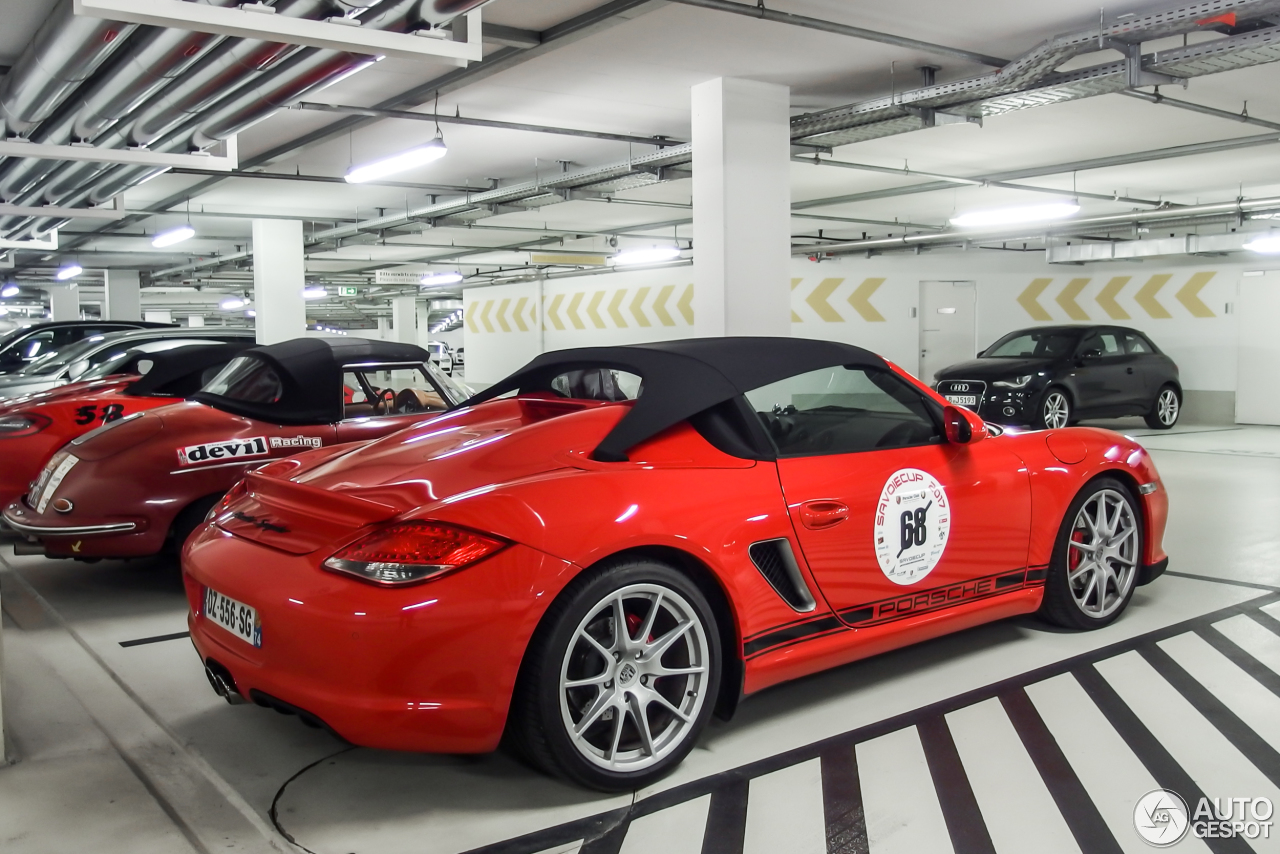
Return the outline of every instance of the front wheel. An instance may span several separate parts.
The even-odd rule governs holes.
[[[715,617],[703,594],[688,577],[668,566],[648,560],[633,560],[604,567],[577,581],[553,604],[529,649],[512,710],[512,735],[521,753],[539,769],[601,791],[631,791],[652,783],[672,770],[689,753],[710,717],[719,688],[722,656]]]
[[[1129,489],[1114,478],[1102,477],[1088,484],[1072,502],[1062,523],[1048,570],[1045,593],[1039,613],[1047,620],[1063,627],[1087,630],[1100,628],[1113,622],[1128,605],[1133,592],[1143,552],[1144,532],[1141,514]]]
[[[1151,408],[1145,416],[1145,421],[1150,429],[1170,429],[1176,424],[1180,415],[1181,399],[1177,389],[1170,385],[1165,385],[1159,392]]]
[[[1039,427],[1046,429],[1056,429],[1068,426],[1071,418],[1071,401],[1065,392],[1058,388],[1051,388],[1044,397],[1037,418]]]

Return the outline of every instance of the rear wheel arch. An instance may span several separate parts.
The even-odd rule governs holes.
[[[176,514],[169,528],[168,535],[168,542],[175,551],[180,551],[185,541],[201,523],[208,513],[226,493],[222,492],[216,492],[198,498],[190,502]]]

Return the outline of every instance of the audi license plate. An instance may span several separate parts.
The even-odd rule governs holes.
[[[206,588],[204,598],[204,613],[206,618],[255,647],[262,647],[262,633],[261,624],[255,609],[222,594],[210,588]]]
[[[976,395],[960,395],[948,394],[944,396],[947,401],[953,404],[961,406],[972,407],[978,405],[978,399]]]

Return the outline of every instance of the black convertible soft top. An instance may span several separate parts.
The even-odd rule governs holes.
[[[190,345],[154,352],[136,351],[117,371],[123,374],[138,372],[139,362],[153,362],[151,369],[137,381],[129,385],[122,393],[131,396],[162,396],[169,395],[186,397],[199,390],[203,383],[204,376],[211,370],[220,368],[245,349],[255,346],[252,340],[225,342],[212,340],[207,344]]]
[[[343,371],[347,366],[365,363],[400,363],[425,364],[431,356],[426,350],[415,345],[350,337],[321,338],[309,337],[244,350],[239,357],[261,360],[271,366],[281,381],[281,395],[275,402],[251,402],[229,398],[203,391],[197,392],[192,399],[232,413],[277,424],[315,424],[336,422],[343,418]]]
[[[827,341],[793,338],[755,337],[725,337],[692,339],[626,346],[579,348],[544,353],[513,374],[468,400],[468,405],[484,402],[513,391],[524,393],[553,391],[552,380],[569,371],[604,369],[624,371],[641,377],[644,390],[630,411],[591,454],[598,461],[624,461],[628,450],[662,431],[754,389],[807,372],[838,365],[887,369],[884,359],[856,346]]]

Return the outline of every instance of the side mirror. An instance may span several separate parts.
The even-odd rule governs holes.
[[[70,365],[68,369],[68,378],[73,381],[77,380],[81,376],[88,371],[90,365],[87,360],[77,360]]]
[[[988,434],[985,424],[977,414],[963,408],[949,405],[944,408],[943,416],[947,441],[953,444],[971,444],[986,438]]]

